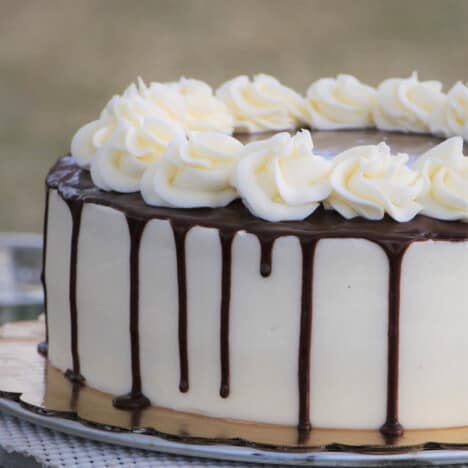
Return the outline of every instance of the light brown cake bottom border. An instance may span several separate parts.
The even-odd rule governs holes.
[[[315,428],[305,434],[292,427],[250,423],[184,413],[153,406],[143,410],[126,411],[113,408],[111,395],[94,390],[86,386],[73,385],[61,372],[49,364],[47,360],[36,352],[37,343],[44,339],[44,322],[39,320],[9,323],[0,328],[0,397],[19,402],[23,408],[41,415],[78,421],[82,424],[106,431],[153,435],[172,441],[209,445],[218,444],[249,447],[284,452],[340,451],[363,453],[397,453],[426,450],[441,450],[468,449],[468,427],[430,430],[409,430],[402,436],[391,440],[372,430],[336,430]]]

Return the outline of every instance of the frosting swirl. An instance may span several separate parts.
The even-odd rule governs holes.
[[[280,133],[266,140],[251,143],[246,145],[242,157],[237,166],[234,184],[248,209],[256,216],[269,221],[296,220],[301,220],[309,216],[330,193],[329,176],[331,163],[322,157],[312,153],[313,145],[311,136],[308,131],[304,130],[293,136],[287,133]]]
[[[463,139],[459,137],[454,137],[445,141],[428,151],[416,161],[415,168],[421,171],[424,182],[424,190],[418,199],[423,206],[422,214],[442,220],[460,220],[468,222],[468,157],[463,155]]]
[[[407,165],[408,155],[404,154],[392,155],[388,146],[384,142],[376,145],[357,146],[336,156],[330,180],[333,191],[325,203],[325,208],[337,210],[346,220],[358,216],[373,220],[383,219],[385,212],[395,220],[401,222],[409,221],[421,210],[421,206],[416,200],[423,188],[423,181],[417,172],[410,169]]]
[[[372,111],[373,102],[375,97],[376,89],[362,83],[353,76],[343,74],[336,77],[338,78],[324,78],[312,83],[307,92],[306,99],[307,108],[310,118],[310,125],[314,128],[324,130],[354,128],[363,128],[373,126]]]
[[[384,81],[378,86],[373,115],[377,128],[384,130],[398,130],[408,132],[428,132],[431,115],[444,101],[444,95],[441,90],[443,85],[437,81],[430,81],[420,82],[415,71],[408,79],[392,78]]]
[[[231,134],[233,130],[233,118],[226,104],[220,99],[213,95],[212,89],[206,82],[182,77],[178,82],[162,83],[152,82],[149,87],[144,86],[144,83],[140,82],[140,93],[164,113],[167,118],[183,125],[187,131],[216,131]]]
[[[91,176],[96,186],[107,191],[112,190],[125,193],[138,191],[140,187],[140,181],[146,167],[161,158],[166,147],[173,138],[179,135],[183,135],[183,129],[179,125],[166,120],[150,117],[138,121],[139,126],[123,119],[115,130],[112,137],[107,144],[99,148],[91,162]]]
[[[97,151],[107,142],[108,142],[115,128],[114,122],[106,122],[99,119],[88,123],[81,127],[74,135],[71,141],[71,152],[78,164],[83,167],[89,167],[89,166]]]
[[[145,117],[152,117],[161,116],[161,113],[151,103],[140,96],[135,85],[126,89],[122,96],[115,95],[106,105],[98,119],[85,125],[78,130],[73,137],[71,143],[71,152],[80,166],[84,167],[88,167],[99,149],[105,145],[110,141],[119,125],[124,122],[134,126],[139,126]]]
[[[117,129],[121,129],[128,126],[139,127],[146,118],[164,118],[164,113],[156,107],[148,100],[141,96],[140,89],[144,84],[140,79],[138,88],[134,83],[126,89],[121,96],[117,95],[112,97],[103,109],[99,118],[85,125],[78,130],[73,137],[71,143],[71,152],[80,166],[85,167],[89,167],[98,150],[108,144],[114,136]]]
[[[458,135],[462,136],[466,140],[468,140],[468,87],[461,82],[457,82],[450,90],[444,100],[434,112],[430,121],[430,128],[432,133],[442,135],[448,137]]]
[[[207,132],[203,133],[192,132],[188,141],[184,136],[177,136],[170,144],[164,154],[163,158],[148,168],[145,172],[141,182],[141,192],[144,200],[148,205],[184,208],[225,206],[237,197],[237,193],[230,182],[232,174],[243,147],[239,141],[229,136],[219,133]]]
[[[135,88],[140,96],[154,107],[163,118],[180,124],[185,121],[186,111],[186,103],[184,97],[177,88],[168,84],[156,82],[152,82],[147,86],[140,78],[138,82],[138,87]]]
[[[240,76],[228,81],[218,88],[216,93],[227,105],[234,117],[235,130],[241,131],[256,132],[268,130],[281,130],[294,128],[306,120],[305,113],[305,104],[303,98],[295,91],[283,85],[276,79],[269,75],[258,74],[251,82],[247,76]]]

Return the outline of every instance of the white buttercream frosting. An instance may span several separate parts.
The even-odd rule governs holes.
[[[418,172],[414,171],[407,166],[408,155],[404,154],[392,155],[388,146],[384,142],[376,145],[357,146],[338,155],[333,162],[334,166],[330,179],[332,193],[325,203],[326,208],[334,209],[347,219],[360,216],[370,220],[379,220],[383,218],[385,213],[397,221],[406,222],[413,218],[421,209],[421,204],[416,201],[423,188],[423,182]]]
[[[205,82],[194,79],[189,79],[182,77],[178,82],[162,83],[153,82],[147,87],[140,80],[139,87],[140,94],[150,101],[165,114],[166,118],[179,123],[188,131],[216,131],[231,134],[233,130],[233,117],[225,103],[213,94],[212,88]]]
[[[163,114],[163,117],[171,121],[181,124],[184,122],[186,114],[186,104],[185,99],[181,92],[175,87],[168,83],[151,82],[148,86],[139,78],[136,89],[139,95],[148,102],[152,104],[158,111]]]
[[[408,132],[415,132],[426,133],[430,130],[429,126],[432,113],[444,102],[444,95],[442,92],[442,84],[437,81],[419,81],[415,71],[408,79],[392,78],[384,81],[378,86],[375,104],[373,113],[376,127],[383,130],[398,130]]]
[[[364,128],[373,126],[372,109],[376,91],[375,89],[362,83],[353,76],[341,74],[335,78],[324,78],[312,83],[307,92],[306,98],[307,110],[309,115],[311,128],[322,130],[354,128]]]
[[[241,143],[236,139],[221,133],[207,132],[202,133],[192,132],[187,140],[183,135],[175,138],[168,147],[162,159],[148,168],[145,172],[141,182],[141,194],[148,205],[184,208],[225,206],[237,197],[237,190],[231,185],[230,180],[243,147]]]
[[[161,158],[167,146],[172,139],[184,134],[182,127],[175,123],[154,117],[144,119],[136,126],[125,120],[120,122],[108,144],[100,147],[91,161],[91,176],[96,186],[106,191],[133,192],[140,190],[140,181],[146,167]]]
[[[459,135],[468,141],[468,86],[458,81],[450,90],[443,101],[434,112],[431,117],[430,124],[431,132],[440,135],[447,137]]]
[[[71,141],[71,152],[78,164],[83,167],[88,167],[95,155],[98,149],[104,145],[109,139],[115,127],[112,122],[107,123],[99,119],[88,123],[81,127],[74,135]]]
[[[239,76],[226,82],[218,88],[216,95],[226,103],[234,118],[235,129],[239,131],[256,132],[270,130],[282,130],[295,128],[306,120],[305,102],[301,95],[287,87],[271,76],[263,74],[258,74],[251,80],[246,76]]]
[[[149,101],[140,96],[135,85],[126,89],[122,96],[116,95],[107,103],[98,119],[87,124],[80,128],[75,134],[71,142],[71,152],[80,166],[88,167],[98,150],[109,143],[119,125],[123,122],[136,127],[140,126],[144,119],[148,117],[158,117],[162,118],[163,114]]]
[[[241,158],[237,166],[234,183],[244,203],[253,215],[269,221],[296,220],[304,219],[314,212],[319,205],[330,193],[329,175],[331,163],[322,157],[314,154],[312,139],[308,131],[304,130],[292,136],[288,133],[280,133],[268,139],[246,145]]]
[[[177,82],[169,83],[168,86],[175,90],[184,97],[185,103],[185,110],[184,123],[187,131],[215,131],[230,134],[233,132],[234,119],[226,104],[220,99],[213,95],[213,90],[208,84],[202,81],[193,79],[182,78]]]
[[[459,137],[454,137],[445,141],[428,151],[416,161],[415,168],[421,171],[424,182],[424,189],[419,199],[423,206],[422,214],[442,220],[460,220],[468,222],[468,158],[463,153],[463,139]]]

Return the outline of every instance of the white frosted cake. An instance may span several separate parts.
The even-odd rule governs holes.
[[[468,87],[458,82],[446,95],[435,81],[420,82],[414,73],[409,79],[388,79],[374,89],[345,74],[312,83],[305,97],[266,75],[234,78],[213,93],[207,84],[194,80],[133,85],[106,105],[99,119],[82,127],[72,140],[71,154],[60,158],[48,175],[44,285],[46,290],[48,360],[74,382],[113,395],[115,407],[123,410],[155,406],[217,418],[296,427],[305,432],[316,428],[381,430],[386,435],[399,436],[403,430],[468,426],[468,377],[463,371],[468,354],[468,161],[463,152],[468,133]]]

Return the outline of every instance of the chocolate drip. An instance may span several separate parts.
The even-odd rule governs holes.
[[[259,238],[261,249],[260,273],[262,277],[266,277],[270,276],[272,268],[272,251],[275,238]]]
[[[70,401],[70,409],[75,413],[77,412],[79,397],[80,392],[82,385],[82,384],[76,382],[72,382],[71,392]]]
[[[302,260],[302,282],[301,305],[300,332],[298,366],[299,408],[299,416],[298,427],[299,431],[308,431],[311,429],[310,418],[310,384],[311,340],[313,305],[313,285],[314,259],[317,242],[316,238],[307,240],[301,240]]]
[[[46,184],[45,209],[43,227],[43,240],[42,263],[41,282],[42,284],[44,295],[45,328],[46,332],[45,341],[38,344],[37,349],[40,355],[47,356],[48,354],[48,325],[47,302],[47,286],[45,278],[45,267],[46,259],[48,227],[49,199],[49,189]]]
[[[141,425],[142,414],[143,410],[139,408],[132,410],[130,417],[130,427],[135,429],[140,427]]]
[[[178,294],[178,308],[179,312],[178,319],[179,360],[180,366],[180,375],[179,388],[180,392],[186,393],[189,389],[189,375],[188,352],[187,330],[188,326],[187,309],[187,290],[186,259],[186,248],[185,243],[188,230],[187,226],[179,226],[172,224],[174,235],[176,248],[177,266]]]
[[[386,253],[389,261],[389,285],[388,308],[388,352],[387,375],[387,399],[386,420],[384,424],[380,429],[381,433],[386,436],[392,438],[399,436],[403,434],[403,428],[398,419],[398,399],[399,377],[399,338],[401,274],[402,263],[403,257],[410,243],[393,242],[379,243]]]
[[[142,389],[140,361],[140,356],[139,305],[139,292],[140,248],[142,235],[147,221],[127,217],[130,239],[130,293],[129,326],[131,346],[131,358],[132,386],[131,391],[127,394],[114,398],[113,402],[114,406],[120,409],[126,409],[131,410],[144,408],[150,405],[149,399],[143,394]]]
[[[220,335],[221,376],[220,393],[221,398],[228,398],[230,391],[230,359],[229,354],[230,350],[229,341],[230,315],[231,283],[232,251],[232,243],[235,233],[230,231],[224,232],[220,230],[219,233],[222,251],[222,277],[221,282]]]
[[[69,297],[70,315],[71,337],[72,369],[67,369],[65,373],[66,377],[74,383],[83,384],[85,379],[80,372],[80,363],[78,337],[78,317],[76,296],[77,284],[78,250],[78,245],[82,214],[83,202],[73,202],[70,200],[66,201],[71,212],[72,222],[71,247],[70,262],[69,285]]]

